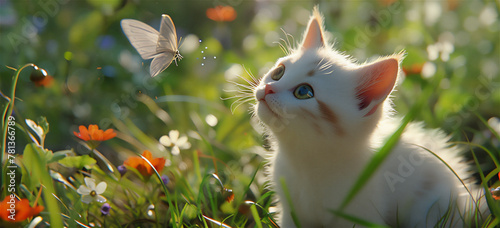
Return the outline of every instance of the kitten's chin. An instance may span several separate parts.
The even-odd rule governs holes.
[[[268,120],[274,117],[275,118],[277,118],[278,117],[276,113],[271,110],[271,109],[266,102],[262,101],[260,101],[256,104],[255,108],[255,112],[260,120],[265,123],[267,124]]]
[[[281,119],[280,115],[273,111],[265,101],[261,101],[259,102],[258,102],[255,108],[256,113],[259,120],[265,124],[269,130],[275,131],[278,130],[278,131],[284,129],[284,124],[281,120]]]

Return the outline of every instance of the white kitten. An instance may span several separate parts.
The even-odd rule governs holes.
[[[322,27],[322,17],[315,8],[300,47],[287,56],[279,59],[276,64],[261,80],[253,93],[256,99],[255,112],[267,130],[271,138],[274,153],[270,161],[270,171],[272,186],[277,193],[281,209],[279,221],[282,228],[296,227],[291,215],[293,209],[302,227],[353,227],[353,222],[335,216],[330,210],[337,210],[373,154],[396,129],[402,120],[390,117],[391,107],[388,97],[396,82],[403,54],[397,54],[379,59],[371,63],[360,65],[334,50],[327,44]],[[463,179],[469,178],[466,165],[461,163],[458,149],[447,144],[448,138],[439,130],[424,130],[420,124],[410,123],[390,155],[355,198],[342,212],[373,223],[402,227],[424,227],[437,225],[443,217],[448,217],[440,222],[452,227],[465,226],[462,216],[474,214],[469,212],[472,198],[462,183],[448,167],[424,148],[436,153]],[[286,184],[291,200],[287,199],[282,183]]]

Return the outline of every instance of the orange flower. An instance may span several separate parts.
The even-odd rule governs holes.
[[[48,75],[46,76],[42,79],[37,81],[33,81],[36,86],[39,87],[50,87],[52,85],[54,78],[52,76]]]
[[[81,139],[85,141],[105,141],[115,137],[116,133],[112,130],[114,129],[108,129],[105,131],[99,129],[97,125],[89,125],[88,130],[85,126],[81,125],[79,127],[80,132],[74,132],[74,135]]]
[[[207,17],[212,20],[217,21],[232,21],[236,19],[237,14],[233,7],[229,6],[223,6],[219,5],[215,7],[207,9],[206,14]]]
[[[491,188],[490,191],[492,195],[492,197],[496,200],[500,200],[500,187],[496,187],[498,188]]]
[[[48,75],[47,71],[43,69],[36,66],[34,66],[34,71],[31,72],[30,76],[30,80],[38,87],[42,86],[46,87],[50,87],[52,84],[54,79],[52,76]]]
[[[410,66],[406,67],[403,67],[402,70],[405,74],[406,76],[414,74],[420,74],[422,72],[423,66],[425,64],[419,63],[418,64],[414,64]]]
[[[396,2],[396,0],[379,0],[379,3],[384,6],[389,6]]]
[[[16,196],[11,194],[6,196],[4,200],[0,204],[0,217],[4,220],[10,222],[20,222],[37,215],[44,210],[44,206],[37,206],[31,207],[28,199],[24,199],[18,200]]]
[[[152,168],[143,158],[139,157],[129,157],[124,163],[125,166],[128,166],[134,168],[140,172],[144,177],[150,177],[154,172]],[[163,170],[166,161],[165,158],[153,158],[151,152],[147,150],[145,150],[142,154],[142,156],[148,160],[154,167],[159,173]]]

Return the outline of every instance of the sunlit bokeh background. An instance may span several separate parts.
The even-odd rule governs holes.
[[[490,127],[500,132],[500,38],[499,1],[420,0],[416,1],[375,0],[351,1],[246,1],[240,0],[218,1],[86,0],[55,0],[33,1],[0,0],[0,89],[5,95],[10,93],[14,71],[6,66],[17,68],[27,63],[33,63],[44,69],[54,79],[47,83],[34,83],[30,70],[23,71],[18,83],[15,113],[21,118],[34,119],[45,116],[51,128],[44,145],[50,150],[74,149],[76,153],[85,153],[72,133],[81,125],[97,124],[102,128],[112,128],[141,142],[135,143],[125,139],[106,142],[99,149],[116,165],[120,165],[127,157],[141,152],[136,147],[152,150],[156,155],[166,156],[169,160],[168,164],[186,175],[188,182],[193,179],[193,155],[195,151],[212,156],[199,159],[204,172],[209,173],[219,170],[233,188],[242,190],[264,159],[266,144],[258,125],[249,112],[252,101],[231,110],[233,86],[228,81],[245,82],[239,77],[250,78],[249,73],[259,79],[284,54],[279,45],[280,39],[288,40],[293,45],[299,43],[313,6],[318,5],[324,16],[327,35],[335,48],[351,56],[361,63],[404,50],[408,53],[402,64],[402,71],[397,90],[393,95],[396,109],[402,115],[410,109],[424,89],[431,87],[434,91],[426,106],[415,117],[431,128],[442,128],[457,141],[473,141],[488,148],[500,146],[498,139],[494,139],[490,129],[480,118],[488,122]],[[170,15],[176,27],[178,37],[182,37],[180,51],[184,58],[153,79],[149,75],[149,61],[144,61],[131,45],[121,30],[120,21],[125,18],[140,20],[158,29],[162,13]],[[190,148],[175,154],[157,141],[171,130],[176,130],[189,138]],[[210,19],[207,10],[219,5],[228,6],[235,10],[228,18]],[[257,182],[252,190],[256,199],[264,190],[265,172],[258,172]],[[19,136],[18,144],[20,152],[28,140]],[[494,169],[486,164],[485,169]]]

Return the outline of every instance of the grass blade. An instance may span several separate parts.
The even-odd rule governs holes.
[[[285,196],[290,208],[291,208],[291,216],[297,228],[300,228],[301,226],[300,222],[295,211],[295,210],[292,199],[287,186],[284,178],[281,178],[280,180],[282,189],[283,189]]]
[[[405,128],[412,118],[411,119],[408,114],[405,118],[400,126],[396,131],[379,150],[375,153],[373,158],[370,161],[354,184],[346,198],[342,201],[339,212],[345,209],[352,200],[369,180],[388,155],[389,155],[393,148],[397,143]]]
[[[351,188],[348,195],[344,199],[339,208],[339,212],[346,208],[349,204],[359,192],[372,176],[385,159],[390,153],[399,140],[399,139],[409,122],[413,119],[415,115],[423,106],[428,99],[429,95],[432,94],[433,88],[428,87],[422,94],[415,104],[404,118],[401,124],[397,130],[390,136],[381,148],[377,150],[373,157],[365,168],[360,175],[354,184]]]
[[[250,207],[252,215],[255,221],[256,225],[257,228],[262,228],[262,223],[258,212],[255,204],[252,204]]]
[[[365,227],[380,228],[390,228],[387,226],[381,225],[370,222],[356,217],[342,212],[342,211],[331,210],[331,212],[335,214],[337,216],[345,219],[354,223]]]

